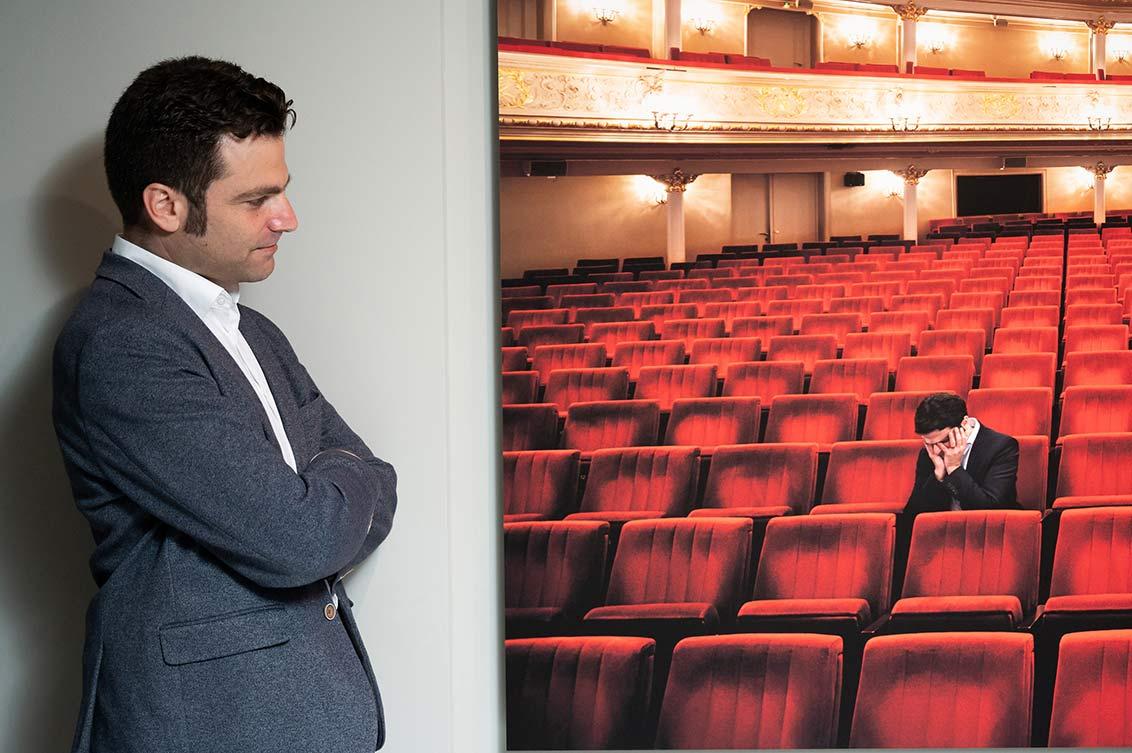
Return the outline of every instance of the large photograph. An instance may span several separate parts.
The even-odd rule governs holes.
[[[896,4],[795,0],[769,6],[724,0],[500,0],[498,7],[500,315],[507,744],[510,749],[949,747],[1132,746],[1126,714],[1132,695],[1132,376],[1128,323],[1132,302],[1132,160],[1132,10],[1112,2]]]

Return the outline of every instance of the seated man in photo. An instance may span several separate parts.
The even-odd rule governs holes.
[[[1011,436],[997,432],[968,415],[965,401],[954,393],[936,393],[925,398],[917,408],[915,415],[915,431],[922,438],[925,445],[917,460],[915,483],[906,510],[911,513],[957,510],[992,509],[1019,509],[1016,492],[1019,452],[1019,442]]]

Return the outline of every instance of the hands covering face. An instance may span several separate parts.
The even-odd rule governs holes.
[[[936,478],[941,481],[947,475],[961,466],[971,429],[966,419],[960,426],[950,429],[945,440],[934,443],[924,442],[929,457],[932,461]]]

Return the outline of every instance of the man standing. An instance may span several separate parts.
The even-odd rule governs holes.
[[[322,395],[281,333],[265,316],[238,304],[240,283],[264,280],[273,272],[279,240],[298,225],[285,191],[289,180],[282,136],[295,115],[281,88],[226,62],[191,57],[162,62],[140,73],[115,105],[106,130],[104,167],[125,227],[97,270],[96,279],[59,336],[54,355],[54,423],[77,505],[91,525],[96,547],[90,563],[99,590],[87,611],[83,698],[74,744],[75,751],[375,751],[386,736],[379,692],[341,579],[388,536],[396,503],[394,470],[373,455]]]
[[[915,415],[915,432],[919,434],[925,445],[917,460],[915,483],[906,508],[911,513],[934,511],[985,509],[1018,509],[1016,490],[1019,452],[1019,442],[1013,437],[997,432],[968,415],[965,400],[952,393],[936,393],[925,398],[917,408]]]

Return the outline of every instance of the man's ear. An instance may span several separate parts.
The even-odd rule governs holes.
[[[183,229],[188,219],[189,203],[183,193],[167,185],[159,183],[152,183],[144,187],[142,197],[145,214],[149,221],[158,229],[167,233],[173,233]]]

